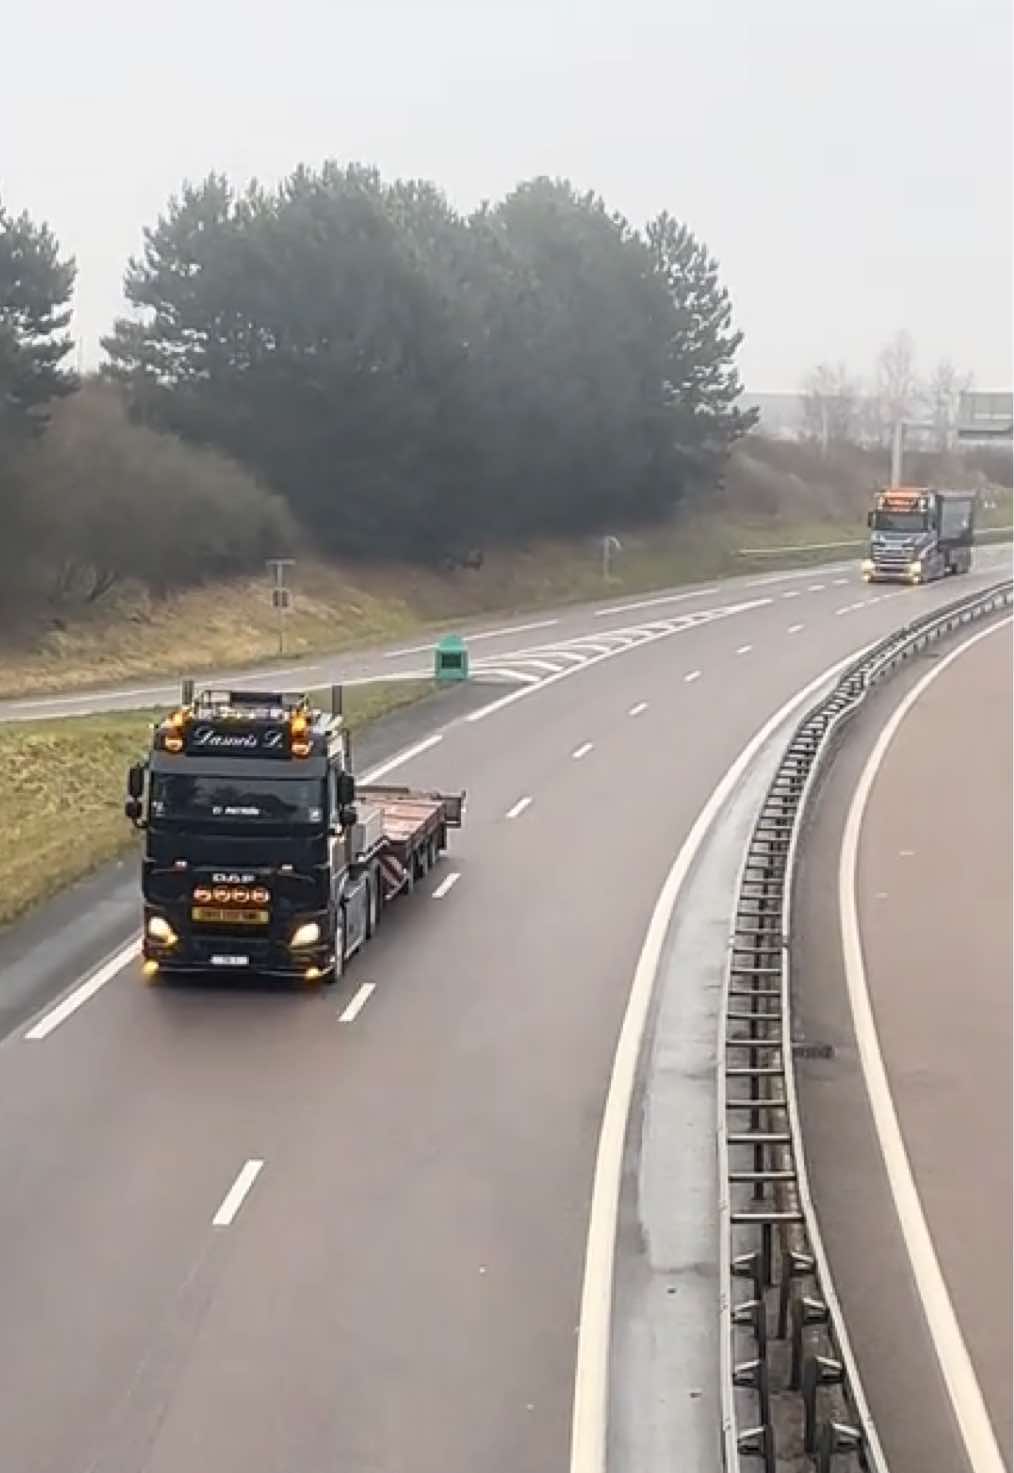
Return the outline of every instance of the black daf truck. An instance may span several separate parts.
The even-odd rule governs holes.
[[[305,695],[262,691],[204,690],[195,694],[192,682],[185,682],[181,704],[154,727],[150,754],[129,770],[126,814],[145,837],[142,874],[144,963],[147,974],[245,972],[270,977],[333,981],[381,923],[386,905],[421,879],[446,847],[449,828],[461,826],[465,796],[355,783],[348,730],[342,721],[340,688],[332,690],[330,711],[314,709]]]

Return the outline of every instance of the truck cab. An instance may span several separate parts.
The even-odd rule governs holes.
[[[142,950],[147,974],[245,972],[264,977],[332,981],[342,974],[346,961],[374,935],[390,899],[413,888],[446,849],[448,829],[461,826],[465,796],[357,784],[353,774],[349,732],[342,721],[340,688],[332,688],[330,712],[314,709],[306,695],[275,692],[195,689],[186,681],[181,704],[154,727],[150,754],[129,769],[126,815],[144,833]]]
[[[129,773],[127,815],[146,834],[142,867],[143,953],[148,971],[203,972],[237,968],[271,976],[333,976],[369,921],[370,857],[354,855],[352,839],[358,823],[348,737],[339,713],[314,711],[305,696],[280,693],[207,690],[195,698],[185,689],[183,704],[154,727],[151,754]]]
[[[891,487],[880,492],[868,517],[870,536],[868,551],[861,570],[866,581],[891,581],[917,584],[971,569],[976,500],[974,492],[942,491],[926,487]]]

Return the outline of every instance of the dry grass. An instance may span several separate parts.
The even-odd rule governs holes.
[[[8,923],[36,903],[131,848],[136,838],[123,814],[126,768],[145,751],[153,712],[137,711],[0,726],[0,765],[5,775],[0,788],[0,830],[6,839],[0,854],[0,925]],[[420,699],[434,688],[427,682],[392,682],[350,689],[346,694],[346,721],[355,730],[393,710]]]
[[[286,623],[286,659],[409,638],[422,628],[593,598],[638,592],[744,570],[738,547],[827,539],[830,523],[814,528],[761,521],[716,522],[686,517],[668,527],[624,533],[609,583],[603,581],[600,540],[593,538],[490,551],[481,570],[444,574],[409,566],[350,568],[301,561],[293,572],[294,608]],[[116,599],[67,625],[38,635],[32,645],[0,646],[0,695],[17,696],[76,690],[159,676],[190,674],[278,659],[278,631],[266,580],[235,580],[156,601],[143,589],[123,589]]]
[[[620,596],[772,565],[771,558],[743,559],[739,550],[862,539],[872,491],[884,473],[883,456],[844,450],[824,460],[814,448],[750,438],[739,447],[730,463],[724,488],[663,526],[624,533],[608,584],[603,580],[600,539],[592,537],[489,550],[482,570],[445,573],[410,565],[359,566],[325,565],[303,557],[293,571],[294,606],[286,624],[286,656],[302,656],[403,639],[427,628],[601,597]],[[236,579],[157,601],[145,589],[129,588],[63,627],[39,628],[32,641],[0,645],[0,695],[21,696],[102,686],[140,678],[193,674],[278,659],[278,632],[267,579]],[[994,493],[995,505],[983,509],[982,524],[1011,524],[1010,488]]]

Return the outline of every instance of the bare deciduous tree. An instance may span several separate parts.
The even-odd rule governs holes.
[[[814,366],[803,382],[802,395],[804,430],[807,437],[819,443],[825,454],[831,444],[858,443],[860,436],[860,383],[850,375],[844,362],[839,361],[835,366],[823,363]]]
[[[972,387],[973,375],[958,369],[951,359],[945,357],[938,362],[925,388],[925,401],[927,417],[933,424],[934,449],[942,450],[950,448],[954,437],[960,395]]]
[[[880,423],[884,437],[889,439],[896,422],[914,418],[921,398],[921,391],[916,369],[915,345],[911,335],[906,330],[899,330],[883,348],[878,356],[876,368],[876,389]]]

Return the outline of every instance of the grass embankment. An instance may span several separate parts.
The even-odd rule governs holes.
[[[542,543],[528,548],[490,551],[481,570],[445,574],[413,566],[345,567],[300,560],[292,573],[293,609],[286,622],[283,664],[294,658],[411,638],[421,630],[582,600],[617,597],[770,565],[771,558],[743,559],[738,549],[837,540],[861,535],[851,523],[794,524],[686,521],[650,532],[621,534],[622,549],[613,556],[611,577],[604,579],[600,539]],[[277,624],[266,579],[249,579],[190,590],[158,603],[142,589],[123,589],[104,604],[37,633],[31,641],[0,647],[0,696],[21,697],[186,674],[279,661]]]
[[[0,853],[0,925],[8,923],[38,902],[130,849],[136,838],[123,813],[127,766],[145,752],[153,711],[135,711],[0,726],[0,830],[6,839]],[[421,699],[433,689],[429,682],[393,682],[353,688],[346,693],[345,719],[354,731],[398,708]]]
[[[303,554],[292,571],[293,609],[286,622],[286,662],[291,659],[414,637],[421,629],[493,619],[568,602],[615,597],[784,564],[858,555],[873,491],[884,479],[883,456],[853,450],[824,459],[814,448],[749,437],[730,459],[726,484],[667,523],[646,530],[620,532],[622,547],[613,557],[610,578],[603,577],[601,539],[592,536],[487,550],[482,569],[445,572],[408,565],[373,566],[322,564]],[[140,587],[117,589],[92,608],[34,616],[33,626],[0,640],[0,696],[23,696],[212,671],[278,660],[278,628],[265,577],[196,588],[159,602]],[[1011,488],[995,487],[980,505],[980,527],[1011,525]],[[855,546],[801,553],[762,551],[851,541]],[[958,485],[965,480],[949,471],[936,483]],[[762,550],[743,557],[743,549]]]

